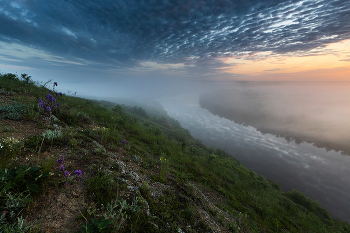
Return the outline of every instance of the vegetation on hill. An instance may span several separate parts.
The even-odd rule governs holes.
[[[319,232],[350,232],[350,225],[343,221],[332,219],[327,211],[321,207],[319,203],[308,198],[298,191],[282,192],[276,182],[265,178],[246,168],[236,159],[221,149],[207,147],[190,135],[189,131],[183,129],[177,121],[166,116],[153,116],[140,107],[124,107],[108,102],[98,102],[66,95],[56,91],[60,84],[49,82],[44,84],[34,83],[29,75],[24,74],[20,77],[13,74],[0,74],[0,81],[0,212],[0,232]]]

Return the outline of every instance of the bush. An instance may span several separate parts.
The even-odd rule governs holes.
[[[21,75],[21,79],[22,78],[24,82],[28,84],[33,83],[32,79],[30,78],[32,77],[27,75],[29,74],[22,73]]]
[[[31,228],[33,224],[26,221],[26,217],[24,220],[22,217],[18,217],[17,220],[17,222],[10,224],[6,223],[5,220],[5,214],[2,214],[0,218],[0,232],[8,233],[13,232],[24,233],[28,232]]]
[[[105,204],[111,202],[112,199],[115,199],[118,185],[116,181],[114,180],[112,175],[108,175],[102,172],[103,171],[98,171],[96,175],[90,179],[87,180],[87,188],[88,192],[90,192],[98,204]]]
[[[39,144],[40,138],[41,137],[36,135],[32,135],[30,136],[25,140],[24,145],[26,148],[31,149],[37,148]]]
[[[49,140],[58,139],[56,138],[61,138],[62,136],[62,132],[58,130],[48,130],[41,135],[44,137],[45,137],[45,139]]]
[[[0,167],[2,167],[6,165],[6,162],[4,161],[5,157],[7,159],[9,159],[19,154],[23,146],[23,143],[20,141],[12,137],[9,137],[5,138],[1,138],[0,141],[0,159],[2,159]]]
[[[1,118],[5,119],[16,120],[20,120],[26,115],[29,113],[29,109],[30,109],[27,105],[19,104],[14,104],[10,105],[5,105],[0,107],[0,113],[6,113],[2,115]]]
[[[0,193],[2,194],[5,192],[14,191],[18,192],[22,192],[27,190],[31,192],[39,192],[40,190],[38,183],[45,177],[49,176],[49,171],[41,171],[42,167],[29,167],[26,165],[21,166],[9,169],[0,169]]]
[[[12,80],[19,80],[18,76],[14,74],[9,73],[1,75],[3,77],[1,78]]]
[[[291,192],[286,193],[286,196],[291,199],[294,203],[298,204],[304,207],[311,212],[312,212],[320,217],[321,217],[327,220],[331,220],[331,218],[328,212],[320,206],[320,205],[317,201],[313,201],[313,200],[307,197],[302,193],[298,191],[294,190],[290,191]]]

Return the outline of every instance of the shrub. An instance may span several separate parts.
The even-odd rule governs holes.
[[[58,139],[56,138],[61,138],[62,136],[62,132],[58,130],[48,130],[42,134],[42,136],[49,140]]]
[[[25,217],[23,220],[22,216],[17,218],[17,222],[11,223],[13,224],[6,223],[5,217],[5,213],[0,216],[0,232],[6,232],[4,233],[12,232],[25,233],[29,231],[33,225],[32,223],[28,223]]]
[[[90,116],[85,113],[81,112],[79,112],[76,114],[76,118],[79,122],[86,123],[90,123],[91,121],[91,120]]]
[[[1,78],[13,80],[18,80],[18,76],[14,74],[11,73],[7,73],[7,74],[0,75],[3,77]]]
[[[40,138],[41,137],[36,135],[32,135],[28,137],[24,142],[24,146],[29,149],[33,152],[36,150],[39,144]]]
[[[2,115],[1,118],[6,119],[15,120],[19,120],[23,118],[23,116],[28,114],[30,109],[27,105],[19,104],[13,104],[9,105],[5,105],[0,107],[0,113],[6,113]]]
[[[87,180],[87,188],[88,192],[90,192],[96,201],[96,202],[100,204],[104,204],[108,203],[113,199],[116,197],[116,193],[118,184],[117,183],[112,175],[108,175],[101,171],[98,171],[96,175],[90,179]]]
[[[0,159],[2,159],[1,163],[0,164],[0,168],[7,165],[4,159],[8,159],[7,160],[19,154],[23,146],[23,143],[20,141],[12,137],[8,137],[6,138],[1,138],[0,141]]]
[[[32,78],[31,80],[31,76],[28,76],[28,74],[23,73],[22,72],[21,77],[25,83],[26,82],[28,84],[33,83]]]
[[[307,197],[302,193],[298,191],[294,190],[290,191],[291,192],[286,193],[286,196],[290,198],[294,203],[301,205],[311,212],[312,212],[320,217],[321,217],[326,220],[331,220],[331,218],[328,212],[320,206],[320,205],[317,201],[313,201],[313,200]]]
[[[106,205],[106,213],[102,214],[104,215],[98,219],[91,219],[90,223],[88,224],[82,224],[80,225],[82,233],[104,232],[106,233],[111,232],[118,232],[118,231],[123,223],[128,217],[124,212],[128,207],[128,206],[125,200],[118,202],[117,200],[113,201],[113,199],[111,202]],[[118,206],[120,210],[116,210]]]
[[[22,192],[27,190],[31,192],[39,192],[40,190],[38,183],[45,177],[49,176],[49,171],[41,171],[42,167],[30,167],[26,165],[8,169],[0,169],[0,193],[7,192],[12,190]]]

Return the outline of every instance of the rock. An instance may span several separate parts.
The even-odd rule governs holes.
[[[125,163],[122,161],[118,160],[116,161],[119,166],[121,174],[123,175],[127,174],[126,173],[127,164],[126,166]]]
[[[131,171],[129,174],[133,180],[135,180],[137,182],[142,182],[142,180],[135,172]]]
[[[77,194],[74,190],[72,193],[74,197],[78,197],[80,195],[78,194]]]
[[[133,192],[139,189],[138,188],[138,187],[133,186],[129,185],[128,187],[127,185],[127,189],[132,192]]]

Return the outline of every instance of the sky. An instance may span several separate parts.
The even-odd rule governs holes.
[[[344,0],[175,0],[66,0],[62,1],[42,0],[0,0],[0,72],[27,73],[35,80],[44,81],[51,79],[60,83],[62,88],[82,95],[117,96],[131,96],[145,92],[157,96],[171,93],[176,89],[194,89],[197,82],[228,81],[350,81],[350,0]]]

